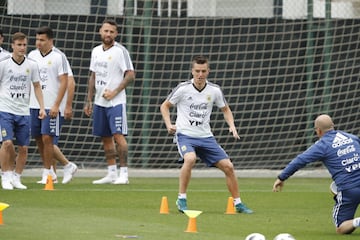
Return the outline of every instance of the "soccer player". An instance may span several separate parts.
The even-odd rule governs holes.
[[[70,182],[76,172],[78,167],[75,163],[69,161],[66,157],[61,151],[58,145],[59,136],[55,136],[53,139],[54,149],[54,158],[52,162],[52,165],[50,169],[50,174],[52,177],[54,183],[57,183],[56,166],[57,162],[59,162],[64,166],[63,173],[63,177],[62,184],[66,184]],[[75,86],[75,81],[72,70],[70,66],[69,62],[67,62],[68,72],[68,83],[66,91],[60,106],[60,127],[64,121],[64,120],[68,120],[72,118],[72,104],[74,96]],[[32,109],[39,109],[39,105],[37,105],[32,93],[32,98],[31,102],[35,104],[32,105]],[[47,178],[43,173],[41,181],[37,181],[37,183],[46,184]]]
[[[233,165],[226,152],[219,145],[214,137],[210,127],[210,117],[214,105],[220,108],[229,127],[229,130],[235,139],[240,139],[235,126],[232,111],[227,103],[219,86],[208,81],[208,77],[210,69],[208,59],[203,56],[195,56],[192,62],[192,72],[193,78],[178,85],[161,105],[160,109],[168,132],[170,134],[174,134],[180,155],[183,159],[183,164],[181,168],[179,179],[179,193],[176,203],[179,211],[182,212],[187,209],[187,196],[186,192],[191,176],[191,171],[198,157],[210,167],[216,167],[224,172],[228,189],[232,195],[237,212],[250,214],[254,212],[241,201],[240,194],[238,190],[238,184]],[[170,116],[170,108],[177,105],[177,112],[176,125],[172,124]]]
[[[87,116],[93,115],[93,135],[101,137],[108,167],[108,172],[106,176],[98,180],[93,181],[93,184],[129,184],[127,162],[128,154],[128,145],[125,137],[128,132],[126,110],[126,94],[125,89],[135,78],[134,68],[129,53],[125,47],[115,41],[118,34],[118,27],[116,22],[111,19],[105,19],[99,31],[102,40],[102,44],[95,47],[92,51],[90,65],[90,75],[88,87],[87,101],[83,110]],[[120,176],[117,171],[116,156],[118,156],[120,161]],[[95,93],[94,107],[92,102]],[[114,142],[115,140],[116,146],[116,150]]]
[[[360,217],[354,218],[355,213],[360,201],[360,169],[359,165],[360,147],[360,139],[356,136],[339,130],[335,130],[333,121],[329,115],[323,114],[315,118],[314,127],[319,140],[304,152],[291,161],[279,175],[273,185],[273,192],[281,191],[285,180],[291,176],[298,170],[311,162],[320,161],[325,165],[337,187],[337,192],[334,197],[335,203],[333,210],[333,220],[336,227],[336,232],[340,234],[351,234],[356,228],[360,226]]]
[[[0,59],[1,59],[9,55],[11,55],[10,52],[9,52],[1,47],[3,43],[4,39],[3,32],[0,28]]]
[[[0,120],[2,144],[0,150],[2,177],[1,181],[3,189],[10,190],[14,188],[21,189],[28,189],[21,182],[20,178],[26,163],[28,151],[28,147],[30,142],[30,114],[29,107],[31,84],[34,86],[34,93],[39,104],[38,119],[44,119],[46,115],[44,107],[44,102],[40,82],[39,70],[36,62],[25,57],[27,49],[27,37],[24,33],[18,32],[12,35],[12,47],[13,51],[11,55],[0,61]],[[13,142],[15,137],[18,145],[18,153],[16,154]],[[16,163],[14,169],[13,163]]]
[[[65,54],[55,47],[54,46],[54,36],[53,31],[50,27],[44,26],[36,30],[36,46],[37,48],[29,53],[29,57],[35,60],[38,64],[40,72],[41,86],[44,98],[45,108],[47,112],[47,117],[41,120],[37,119],[38,111],[37,105],[34,101],[30,101],[31,125],[31,134],[35,139],[38,149],[44,165],[42,177],[44,185],[49,174],[53,175],[50,169],[54,158],[54,146],[53,142],[55,137],[59,136],[59,132],[61,127],[61,121],[60,106],[66,91],[68,82],[68,62]],[[52,176],[54,181],[57,176]]]

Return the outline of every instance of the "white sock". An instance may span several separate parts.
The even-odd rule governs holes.
[[[187,197],[186,193],[179,193],[178,196],[179,199],[186,199]]]
[[[8,179],[12,179],[13,175],[13,171],[7,171],[3,172],[4,175],[3,176]]]
[[[50,169],[48,169],[44,168],[43,171],[43,175],[47,177],[50,173]]]
[[[116,165],[109,165],[108,168],[108,173],[112,175],[116,175],[117,177],[117,169]]]
[[[50,176],[51,175],[54,181],[54,178],[56,178],[56,174],[53,166],[51,166],[49,172]]]
[[[236,198],[232,201],[234,202],[234,206],[235,206],[240,203],[242,202],[240,198],[241,197],[237,198]]]
[[[353,225],[355,228],[360,227],[360,217],[356,218],[354,218],[353,221]]]
[[[120,167],[120,176],[123,176],[121,175],[126,176],[128,175],[128,167]]]

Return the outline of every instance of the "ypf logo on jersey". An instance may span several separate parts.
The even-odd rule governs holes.
[[[353,142],[354,141],[350,138],[340,133],[336,133],[336,135],[333,141],[332,146],[333,148],[337,148],[342,146]]]

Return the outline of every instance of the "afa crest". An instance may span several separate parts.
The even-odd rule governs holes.
[[[211,102],[211,95],[207,95],[206,99],[207,99],[208,102]]]
[[[1,132],[2,137],[6,137],[7,135],[6,129],[2,129]]]
[[[181,145],[181,151],[183,152],[187,150],[187,148],[184,144],[182,147]]]

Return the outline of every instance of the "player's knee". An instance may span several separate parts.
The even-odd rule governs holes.
[[[11,148],[12,150],[14,146],[12,141],[10,140],[5,140],[7,141],[3,141],[1,145],[1,147],[7,151],[11,150]]]
[[[220,161],[215,165],[220,169],[226,174],[228,174],[234,172],[234,167],[232,163],[229,159],[225,159]]]

